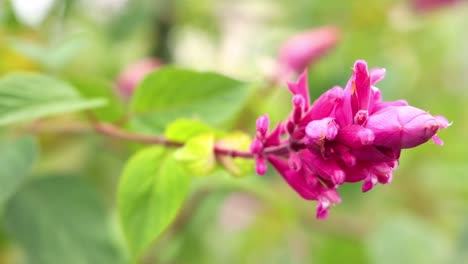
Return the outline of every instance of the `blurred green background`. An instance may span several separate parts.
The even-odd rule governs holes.
[[[341,186],[342,203],[332,209],[327,220],[315,220],[315,203],[304,201],[272,170],[265,177],[251,176],[240,179],[230,179],[218,174],[199,180],[183,210],[184,215],[149,251],[142,263],[468,263],[468,62],[468,4],[464,2],[423,11],[414,7],[410,1],[273,0],[106,0],[14,1],[2,0],[0,4],[0,75],[15,71],[41,71],[92,89],[96,87],[114,89],[117,78],[126,65],[148,57],[158,58],[164,63],[192,69],[216,71],[263,87],[270,67],[275,60],[280,44],[294,33],[326,25],[334,25],[341,29],[342,37],[336,48],[309,68],[309,83],[313,98],[335,85],[345,86],[355,59],[365,59],[371,67],[385,67],[388,75],[379,85],[386,100],[406,99],[413,105],[436,114],[444,115],[454,125],[438,134],[446,144],[442,147],[429,143],[415,149],[404,151],[392,183],[387,186],[379,185],[368,193],[362,194],[358,183]],[[104,227],[110,229],[116,248],[105,248],[111,256],[115,250],[125,252],[115,213],[115,190],[121,168],[134,148],[90,134],[66,134],[40,133],[41,156],[34,168],[32,179],[49,175],[82,178],[84,183],[98,201],[107,220],[100,225],[85,222],[77,228],[100,233]],[[264,100],[253,100],[232,127],[252,132],[256,116],[267,111],[275,122],[286,118],[290,107],[290,95],[283,85],[274,89]],[[0,231],[0,263],[22,263],[22,248],[17,246],[17,239],[31,251],[35,244],[23,241],[33,240],[41,233],[32,227],[20,234]],[[54,252],[54,247],[70,247],[70,254],[88,254],[87,249],[77,249],[58,240],[35,249]],[[65,212],[45,221],[60,223],[63,215],[82,214],[70,208]],[[118,263],[120,259],[107,258],[95,263]],[[39,201],[31,210],[41,211],[44,204]],[[56,255],[51,263],[68,263]],[[79,196],[70,204],[86,204]],[[50,2],[49,8],[40,7],[36,2]],[[20,210],[17,220],[30,216]],[[75,117],[65,116],[58,119],[64,122]],[[19,2],[33,7],[29,12]],[[60,232],[53,227],[45,233]],[[116,117],[123,110],[116,107]]]

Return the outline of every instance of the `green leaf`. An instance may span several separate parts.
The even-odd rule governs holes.
[[[380,224],[375,232],[370,236],[366,247],[369,251],[369,255],[372,263],[381,264],[404,263],[425,263],[429,264],[434,263],[450,263],[449,258],[449,250],[446,238],[437,232],[434,227],[417,218],[406,216],[396,216],[386,222]]]
[[[76,177],[42,177],[31,181],[16,193],[9,202],[5,214],[6,230],[26,254],[27,263],[42,264],[64,264],[100,263],[105,264],[124,263],[121,251],[112,239],[105,210],[99,200],[96,191]]]
[[[455,258],[454,256],[455,261],[452,263],[468,263],[468,223],[466,218],[463,223],[460,231],[455,242],[456,242],[455,253],[454,251]]]
[[[32,120],[50,115],[93,108],[105,105],[106,101],[101,99],[96,99],[88,100],[84,99],[68,84],[54,78],[34,73],[14,73],[0,79],[0,125],[23,121]]]
[[[194,137],[188,140],[184,146],[176,151],[174,155],[176,159],[182,161],[190,173],[196,176],[206,176],[215,168],[216,162],[214,151],[214,143],[215,138],[214,133],[206,133]]]
[[[103,98],[107,99],[108,103],[106,106],[97,108],[92,110],[98,119],[103,121],[114,122],[120,120],[124,115],[124,108],[123,103],[118,97],[113,87],[112,83],[104,80],[103,79],[91,78],[88,76],[77,76],[71,81],[84,98],[93,99],[99,98]]]
[[[76,35],[74,36],[69,36],[60,42],[50,45],[46,45],[29,41],[26,41],[22,39],[11,39],[10,42],[11,47],[15,50],[49,69],[59,69],[72,60],[87,44],[84,37]]]
[[[254,161],[250,159],[238,158],[234,158],[224,155],[219,157],[220,161],[227,170],[234,176],[238,177],[245,176],[252,173],[254,166]],[[251,142],[249,135],[241,132],[235,132],[224,135],[216,141],[216,146],[221,148],[228,149],[233,149],[243,151],[249,151]]]
[[[15,140],[10,140],[2,139],[0,142],[0,206],[1,209],[6,200],[7,201],[10,196],[14,194],[26,177],[38,155],[38,147],[34,138],[30,137],[25,137]]]
[[[165,133],[165,137],[170,140],[181,142],[184,142],[195,136],[202,134],[216,131],[211,127],[198,120],[186,119],[178,119],[167,126]]]
[[[315,261],[312,263],[358,263],[362,264],[369,263],[368,259],[366,255],[366,249],[363,241],[355,238],[344,235],[335,235],[328,233],[322,235],[314,234],[315,243],[311,251],[314,252],[313,257]]]
[[[248,86],[244,83],[215,73],[203,73],[167,67],[148,75],[140,85],[132,99],[131,106],[131,110],[134,117],[131,121],[131,128],[140,132],[151,133],[162,133],[167,125],[174,120],[180,118],[196,118],[208,123],[210,125],[220,125],[232,118],[239,112],[248,98],[249,92]]]
[[[190,179],[182,167],[173,157],[172,153],[166,151],[160,147],[151,147],[143,150],[131,158],[124,169],[120,182],[118,193],[118,205],[122,227],[133,256],[135,260],[142,256],[144,252],[155,239],[159,237],[164,230],[172,223],[181,207],[187,195],[189,189]]]

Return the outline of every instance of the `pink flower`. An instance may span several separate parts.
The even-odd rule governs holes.
[[[147,58],[149,59],[144,59],[132,64],[128,65],[120,74],[117,81],[117,87],[120,94],[126,98],[130,97],[133,93],[137,86],[144,78],[147,74],[155,70],[161,66],[161,62],[157,59]]]
[[[412,0],[412,4],[416,11],[423,12],[431,11],[440,8],[462,2],[462,0]]]
[[[280,144],[280,136],[282,129],[282,125],[280,124],[276,127],[274,131],[269,135],[267,135],[269,128],[269,123],[270,123],[268,115],[264,114],[257,119],[256,124],[256,128],[257,132],[255,138],[251,144],[250,148],[251,152],[255,157],[255,165],[256,171],[258,175],[263,175],[266,173],[267,169],[265,158],[262,152],[263,152],[264,148]]]
[[[330,50],[336,46],[340,38],[340,31],[337,27],[330,26],[323,27],[303,32],[293,36],[286,41],[281,47],[279,53],[279,75],[283,76],[292,73],[298,74],[305,70],[310,65],[314,63],[323,56]]]
[[[374,145],[398,149],[415,147],[425,142],[434,137],[437,131],[448,126],[448,122],[443,119],[439,119],[420,109],[410,106],[389,106],[373,114],[367,121],[365,127],[373,131],[375,136]]]
[[[374,85],[385,76],[385,69],[377,68],[369,70],[365,61],[357,60],[353,68],[353,73],[344,90],[336,86],[326,92],[311,104],[307,84],[306,73],[301,74],[298,82],[288,84],[293,96],[293,108],[285,127],[281,123],[268,135],[268,119],[266,114],[257,120],[257,136],[252,144],[251,149],[256,158],[256,171],[262,175],[266,169],[265,158],[283,177],[290,186],[303,198],[309,200],[317,200],[317,218],[325,218],[331,205],[342,202],[336,189],[342,184],[362,181],[362,192],[368,192],[378,183],[385,184],[391,183],[393,171],[397,168],[402,149],[415,147],[426,142],[432,138],[436,144],[443,144],[436,134],[441,129],[447,128],[449,124],[445,118],[431,115],[425,111],[409,105],[405,100],[383,102],[380,90]],[[286,139],[280,136],[287,134]]]

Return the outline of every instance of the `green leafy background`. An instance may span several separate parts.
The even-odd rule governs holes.
[[[56,1],[41,23],[29,27],[14,10],[10,0],[0,2],[0,263],[290,263],[468,263],[468,145],[467,141],[468,59],[468,6],[467,2],[422,12],[412,6],[413,0],[381,1],[300,0],[296,1],[131,0],[121,9],[94,1]],[[110,122],[128,131],[149,135],[165,135],[177,141],[203,145],[204,134],[214,135],[215,142],[241,131],[254,136],[255,117],[268,112],[273,124],[286,118],[291,106],[291,97],[283,83],[270,88],[267,76],[280,44],[293,33],[325,25],[335,25],[342,30],[339,45],[309,68],[310,91],[313,98],[335,85],[345,85],[351,73],[350,68],[356,59],[365,59],[371,67],[386,67],[388,76],[378,84],[386,100],[406,99],[413,105],[447,117],[454,125],[439,133],[445,144],[442,148],[430,143],[404,152],[392,183],[362,194],[358,183],[339,187],[343,203],[333,207],[326,221],[315,220],[315,203],[301,200],[271,168],[264,177],[253,176],[253,168],[238,160],[230,161],[213,160],[212,153],[197,147],[166,150],[97,135],[87,120],[91,116],[96,120]],[[119,73],[129,64],[147,57],[156,57],[167,65],[147,76],[132,98],[123,98],[117,90]],[[237,166],[243,177],[238,177],[222,166]],[[201,156],[197,161],[192,159],[194,153]]]

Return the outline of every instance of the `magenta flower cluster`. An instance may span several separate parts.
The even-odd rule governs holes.
[[[337,188],[346,182],[362,182],[362,192],[368,192],[378,183],[387,184],[392,181],[392,173],[397,167],[402,149],[416,147],[432,138],[436,145],[444,144],[436,135],[438,130],[448,127],[448,121],[441,116],[432,116],[427,112],[409,105],[403,100],[387,102],[382,100],[381,92],[374,85],[385,77],[385,68],[376,68],[369,70],[365,61],[359,60],[355,62],[352,76],[344,89],[337,86],[327,91],[311,104],[306,73],[301,74],[297,83],[288,83],[289,88],[293,95],[293,109],[287,121],[279,124],[269,133],[269,120],[267,114],[259,117],[256,124],[258,134],[250,146],[256,160],[256,171],[260,176],[266,173],[268,161],[297,193],[305,199],[318,201],[317,208],[317,218],[322,219],[327,217],[330,206],[341,202]]]

